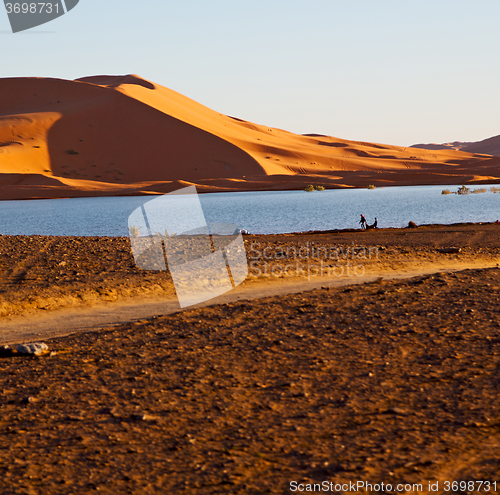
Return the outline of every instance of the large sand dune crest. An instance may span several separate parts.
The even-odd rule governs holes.
[[[316,134],[299,135],[220,114],[176,92],[133,75],[87,77],[73,81],[45,78],[20,78],[0,79],[0,199],[165,193],[187,184],[197,185],[200,191],[301,189],[310,183],[334,187],[365,187],[369,184],[381,185],[482,183],[500,181],[500,159],[451,149],[431,150],[345,140]]]

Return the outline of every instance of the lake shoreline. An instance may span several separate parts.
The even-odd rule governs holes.
[[[358,228],[361,212],[365,215],[369,224],[373,224],[376,216],[379,228],[399,228],[408,226],[410,221],[420,226],[450,223],[484,223],[497,221],[500,209],[500,194],[493,193],[461,195],[449,194],[443,195],[441,186],[424,187],[314,191],[316,192],[294,191],[234,193],[222,194],[205,194],[193,199],[193,205],[198,204],[197,198],[207,224],[226,223],[254,234],[273,234],[317,231],[332,232]],[[95,236],[116,237],[127,236],[129,226],[142,221],[132,219],[143,205],[164,216],[165,226],[178,233],[185,231],[184,222],[180,217],[169,218],[168,200],[158,196],[152,199],[141,196],[58,199],[39,201],[9,201],[3,203],[0,218],[0,233],[9,234]]]
[[[186,187],[195,186],[198,194],[261,192],[291,192],[304,191],[310,185],[317,187],[323,187],[327,190],[355,190],[370,189],[372,185],[376,189],[404,187],[434,186],[446,188],[464,186],[472,187],[499,186],[499,177],[495,176],[484,179],[479,179],[469,174],[458,176],[448,175],[445,180],[439,173],[439,180],[429,179],[415,180],[415,172],[410,173],[408,179],[393,179],[394,171],[368,171],[363,171],[362,179],[356,176],[357,172],[343,172],[349,175],[348,182],[338,176],[340,172],[336,172],[335,177],[307,175],[291,176],[282,176],[275,178],[268,176],[258,180],[230,179],[204,179],[193,182],[180,180],[176,181],[152,182],[137,184],[109,184],[107,188],[101,184],[94,189],[80,189],[60,184],[52,187],[47,185],[37,186],[16,185],[16,182],[26,180],[21,177],[15,180],[9,179],[3,185],[0,176],[0,201],[15,201],[38,200],[113,197],[154,197],[173,192]],[[406,171],[398,171],[403,177]]]
[[[273,283],[308,281],[312,278],[337,280],[352,276],[383,275],[433,270],[433,266],[462,268],[495,265],[500,256],[500,225],[495,223],[460,224],[422,226],[417,228],[364,229],[349,229],[288,234],[243,235],[250,273],[242,287]],[[21,315],[34,315],[65,308],[76,309],[123,301],[132,301],[138,298],[160,298],[175,299],[176,295],[170,272],[143,270],[135,266],[129,237],[65,236],[15,236],[1,235],[0,240],[1,269],[0,318],[15,318]],[[347,262],[359,267],[355,273],[350,271]]]

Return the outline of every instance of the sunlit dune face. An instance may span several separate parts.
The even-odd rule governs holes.
[[[299,135],[220,114],[180,94],[134,75],[122,76],[95,76],[73,81],[39,78],[0,79],[0,175],[0,184],[10,188],[0,191],[1,198],[39,197],[42,188],[44,197],[84,195],[109,195],[152,192],[165,193],[187,184],[195,184],[202,191],[273,189],[302,189],[309,184],[331,187],[364,187],[368,185],[459,184],[475,180],[500,181],[497,170],[500,159],[479,153],[477,146],[473,154],[447,147],[440,149],[409,148],[341,139],[316,134]],[[488,140],[489,149],[494,150],[496,141]]]

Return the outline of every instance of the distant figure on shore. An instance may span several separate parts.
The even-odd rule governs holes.
[[[362,229],[365,229],[367,224],[366,218],[365,218],[363,214],[361,214],[361,218],[359,222],[359,225],[360,223]]]
[[[367,222],[365,228],[368,229],[374,229],[378,228],[377,225],[378,221],[377,223],[377,219],[375,216],[375,220],[373,224],[371,225],[370,226]]]

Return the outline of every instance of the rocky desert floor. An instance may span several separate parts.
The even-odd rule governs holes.
[[[458,481],[456,493],[490,493],[500,489],[500,307],[497,300],[500,288],[500,224],[483,224],[265,236],[244,236],[251,269],[245,285],[266,290],[292,280],[306,288],[312,275],[285,267],[297,262],[330,270],[328,275],[315,275],[322,287],[302,292],[209,305],[57,338],[42,338],[52,352],[42,357],[9,356],[0,359],[0,493],[5,494],[227,494],[278,494],[304,491],[326,481],[332,493],[348,493],[339,484],[360,481],[392,485],[379,493],[396,493],[397,484],[411,484],[398,493],[448,493],[446,482]],[[29,315],[57,314],[60,308],[91,309],[94,303],[134,301],[139,297],[175,297],[169,272],[144,271],[135,267],[128,239],[23,237],[0,236],[0,254],[2,319],[11,322]],[[334,282],[357,282],[359,272],[347,276],[347,262],[375,280],[368,283],[340,285]],[[293,248],[311,249],[303,259],[293,255]],[[468,484],[464,481],[490,481],[490,485]],[[429,491],[428,482],[438,483],[438,491]]]

